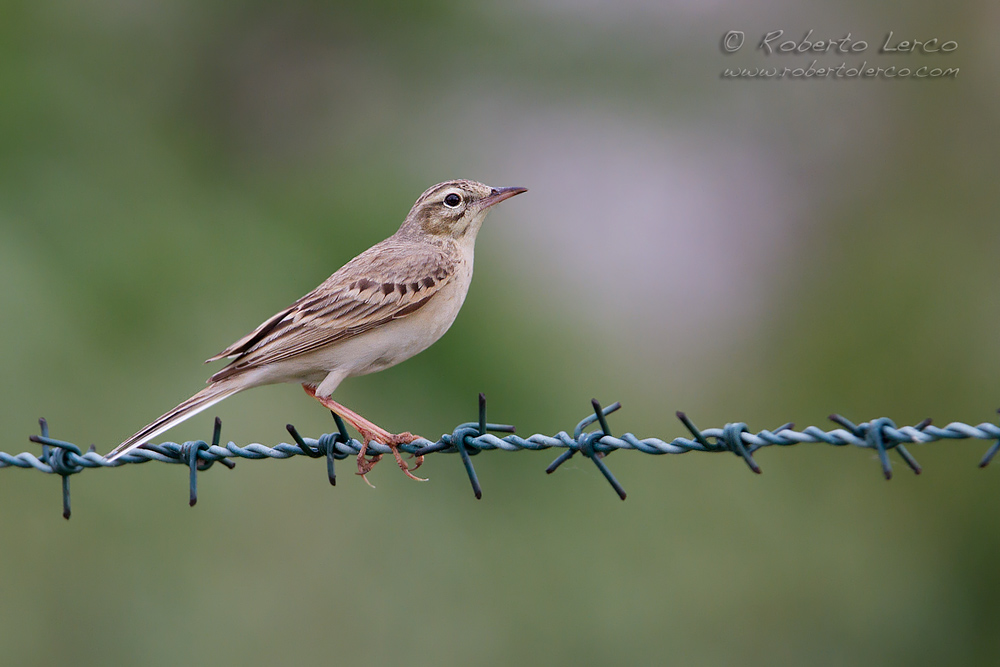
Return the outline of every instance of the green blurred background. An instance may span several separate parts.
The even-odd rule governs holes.
[[[476,279],[455,327],[431,350],[387,372],[346,382],[336,397],[389,428],[436,436],[475,416],[477,392],[489,395],[491,420],[516,423],[521,434],[569,429],[588,413],[589,398],[624,402],[611,428],[668,439],[684,433],[672,414],[682,408],[704,427],[745,420],[754,431],[792,420],[804,428],[838,411],[856,422],[887,415],[899,423],[992,420],[999,405],[998,229],[998,5],[986,1],[945,7],[828,2],[804,10],[791,3],[522,0],[515,2],[358,3],[41,0],[0,7],[0,419],[4,452],[39,451],[26,438],[45,415],[55,436],[105,451],[201,386],[210,371],[199,363],[314,286],[359,251],[392,233],[424,187],[455,176],[532,189],[493,212],[479,238]],[[550,477],[542,473],[554,453],[486,454],[475,460],[486,494],[475,502],[457,456],[433,456],[423,469],[432,481],[414,484],[387,462],[375,469],[372,491],[342,463],[340,485],[328,486],[322,461],[244,462],[201,475],[199,506],[188,509],[185,468],[151,464],[73,477],[73,519],[60,519],[59,479],[15,468],[0,471],[0,638],[4,664],[654,664],[988,664],[1000,650],[999,471],[974,467],[989,443],[964,442],[912,447],[926,472],[914,478],[893,454],[897,477],[887,484],[868,451],[811,446],[761,451],[759,478],[731,455],[613,456],[610,465],[631,495],[622,504],[590,463],[575,459]],[[752,46],[770,29],[798,38],[811,27],[820,36],[855,35],[871,44],[862,56],[818,55],[819,63],[961,67],[957,80],[725,80],[725,66],[808,65],[808,55],[764,56]],[[331,429],[329,415],[292,385],[243,393],[171,431],[170,441],[209,437],[213,413],[224,419],[223,437],[241,443],[287,441],[286,422],[313,436]],[[957,40],[960,49],[948,56],[877,54],[888,29],[902,38]],[[748,34],[743,52],[724,56],[719,39],[734,28]]]

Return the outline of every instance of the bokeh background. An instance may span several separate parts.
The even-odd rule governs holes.
[[[3,452],[39,451],[26,439],[45,415],[55,436],[105,451],[200,387],[210,371],[199,364],[398,226],[415,197],[431,184],[457,176],[532,189],[493,212],[478,240],[476,281],[456,325],[436,346],[398,368],[344,383],[337,398],[389,428],[436,436],[475,416],[477,392],[489,395],[491,420],[516,423],[521,434],[567,430],[588,413],[590,397],[624,403],[611,428],[666,439],[685,434],[672,413],[683,408],[703,427],[745,420],[754,431],[787,422],[822,425],[831,411],[854,419],[991,421],[1000,402],[998,50],[999,5],[983,1],[944,6],[823,2],[805,10],[794,3],[527,0],[395,3],[13,0],[0,9],[0,413]],[[323,461],[245,462],[201,475],[198,507],[189,509],[184,467],[149,464],[74,476],[72,521],[60,519],[59,479],[15,468],[0,471],[0,637],[4,664],[716,664],[987,664],[1000,650],[999,470],[975,468],[988,443],[961,442],[912,447],[926,471],[916,478],[894,457],[897,476],[887,484],[870,452],[813,445],[760,452],[761,477],[729,455],[615,456],[609,463],[631,495],[622,504],[589,462],[574,460],[550,477],[542,472],[554,453],[486,454],[474,460],[486,493],[475,501],[457,456],[430,457],[426,485],[408,481],[387,461],[374,471],[372,491],[342,463],[340,485],[328,486]],[[765,56],[752,48],[766,31],[867,40],[863,55],[816,55],[821,65],[959,66],[958,78],[939,80],[726,80],[725,66],[807,66],[805,55]],[[241,394],[173,430],[169,440],[208,438],[214,413],[224,419],[223,437],[238,442],[287,442],[286,422],[313,436],[333,428],[329,415],[292,385]],[[888,30],[903,38],[957,40],[952,55],[878,54]],[[747,32],[742,52],[724,55],[719,42],[728,29]]]

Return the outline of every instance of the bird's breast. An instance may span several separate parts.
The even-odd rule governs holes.
[[[471,282],[472,273],[471,260],[460,262],[448,283],[423,306],[413,313],[333,345],[319,352],[324,358],[321,365],[329,370],[340,370],[346,377],[364,375],[389,368],[413,356],[426,349],[446,333],[456,318],[463,304]]]

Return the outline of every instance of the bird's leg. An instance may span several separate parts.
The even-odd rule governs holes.
[[[415,476],[399,452],[398,445],[411,443],[420,437],[408,432],[392,434],[344,406],[327,397],[317,396],[315,385],[303,384],[304,391],[326,407],[341,417],[360,433],[362,437],[362,445],[358,457],[358,474],[364,477],[367,483],[366,475],[381,458],[382,454],[375,454],[369,459],[365,458],[369,441],[373,440],[389,446],[401,470],[410,478],[419,481],[427,481],[426,479]],[[423,456],[418,456],[413,470],[418,469],[423,462]]]

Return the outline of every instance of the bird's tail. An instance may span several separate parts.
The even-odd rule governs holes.
[[[106,457],[108,461],[113,461],[154,438],[176,425],[199,413],[244,388],[241,384],[230,382],[218,382],[210,385],[197,393],[140,430],[117,447]]]

